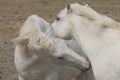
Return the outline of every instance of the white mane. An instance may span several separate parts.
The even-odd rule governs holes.
[[[93,21],[101,26],[106,27],[117,29],[120,29],[120,23],[115,21],[115,20],[112,19],[104,15],[98,13],[89,6],[87,4],[85,5],[84,6],[77,3],[73,3],[72,5],[71,3],[71,11],[73,14],[77,14],[78,15],[83,16],[91,20],[92,21]]]
[[[46,37],[47,36],[43,34],[45,33],[43,33],[44,31],[44,28],[46,28],[50,25],[47,23],[44,22],[46,21],[40,22],[43,20],[42,17],[40,21],[37,15],[33,15],[29,17],[25,22],[20,31],[20,33],[18,37],[13,40],[14,43],[18,43],[16,42],[21,41],[25,39],[29,39],[29,44],[34,45],[39,45],[43,47],[43,45],[45,49],[48,50],[53,50],[52,47],[53,49],[52,45],[54,45],[51,40]],[[43,29],[40,30],[43,30],[43,31],[43,32],[41,32],[37,30],[36,26],[43,26]],[[41,25],[43,24],[47,24],[45,26]],[[40,23],[37,23],[38,22]]]
[[[119,70],[120,64],[115,62],[120,60],[120,39],[120,23],[114,20],[109,17],[102,15],[98,13],[94,10],[88,6],[84,6],[77,3],[73,3],[73,4],[67,6],[67,8],[66,8],[59,13],[57,17],[60,18],[56,20],[53,25],[57,35],[57,37],[64,39],[72,39],[72,37],[75,37],[77,41],[82,48],[82,49],[88,57],[91,63],[95,77],[96,80],[119,80],[120,78],[120,74],[117,73],[120,73],[120,68]],[[69,30],[68,32],[66,31]],[[69,36],[70,38],[67,37]],[[71,34],[68,34],[69,33]]]

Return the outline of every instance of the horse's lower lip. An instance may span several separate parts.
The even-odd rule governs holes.
[[[75,67],[78,69],[83,72],[85,72],[89,70],[91,68],[87,68]]]
[[[70,64],[70,66],[71,66],[78,69],[79,70],[83,72],[84,72],[90,69],[90,66],[89,68],[85,68],[81,66],[75,65]]]

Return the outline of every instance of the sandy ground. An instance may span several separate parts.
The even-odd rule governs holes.
[[[42,17],[46,20],[50,22],[52,22],[55,18],[56,14],[63,8],[64,8],[67,3],[72,2],[86,3],[90,5],[93,8],[99,12],[103,14],[105,14],[109,16],[118,21],[120,21],[120,0],[0,0],[0,80],[17,80],[17,72],[16,72],[13,60],[14,49],[11,42],[9,41],[12,39],[19,34],[18,33],[19,30],[26,18],[32,14],[37,14]]]

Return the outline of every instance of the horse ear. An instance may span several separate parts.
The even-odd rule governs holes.
[[[67,11],[68,13],[72,12],[71,6],[69,2],[67,5]]]

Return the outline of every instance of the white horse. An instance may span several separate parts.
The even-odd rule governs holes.
[[[67,46],[73,50],[78,54],[81,56],[84,56],[82,57],[87,58],[86,56],[79,45],[78,44],[75,38],[74,37],[70,40],[64,40],[56,38],[54,38],[54,34],[53,27],[49,26],[47,27],[49,28],[45,27],[46,28],[46,32],[45,33],[47,37],[49,35],[50,38],[53,38],[53,40],[56,44],[60,44],[61,46],[56,46],[55,45],[56,49],[59,49],[56,51],[60,51],[58,52],[57,52],[54,54],[51,55],[58,58],[58,59],[62,59],[63,61],[67,61],[66,60],[70,62],[71,64],[72,62],[72,67],[75,67],[79,68],[80,71],[81,73],[77,76],[77,80],[94,80],[94,76],[93,73],[92,68],[88,70],[84,71],[82,71],[85,67],[85,66],[80,68],[79,67],[81,66],[77,67],[75,64],[74,64],[73,64],[75,60],[75,63],[77,62],[74,58],[78,59],[78,58],[82,59],[75,54],[73,54],[71,55],[71,52],[67,51],[66,53],[63,53],[63,49],[62,51],[61,48],[62,45],[65,50],[65,45],[62,44],[67,44]],[[73,73],[71,73],[71,72],[71,68],[65,67],[63,68],[62,68],[59,74],[58,79],[61,80],[68,80],[72,78],[74,76],[72,76],[70,77],[68,73],[68,76],[63,76],[67,73],[66,72],[70,71],[68,72],[70,73],[73,75]],[[40,21],[39,17],[35,18],[34,16],[35,24],[37,26],[35,26],[39,32],[40,35],[41,33],[41,30],[43,30],[42,28],[44,28],[44,26],[41,26],[39,25],[41,21]],[[70,56],[74,55],[73,59],[72,58],[72,57]],[[81,63],[79,64],[81,65]],[[45,31],[42,31],[43,32]]]
[[[58,37],[64,39],[68,39],[66,40],[72,39],[73,35],[77,40],[78,44],[80,45],[82,49],[89,59],[91,63],[91,65],[93,69],[94,75],[96,80],[120,80],[120,63],[117,62],[120,60],[120,28],[120,23],[106,16],[100,14],[95,11],[87,5],[83,6],[77,3],[72,3],[74,4],[70,4],[63,10],[57,15],[57,19],[56,20],[53,24],[54,29],[57,38]]]
[[[64,45],[63,44],[67,44],[67,46],[73,50],[78,54],[86,58],[86,57],[82,50],[79,46],[75,38],[74,38],[70,40],[64,40],[64,41],[61,39],[54,38],[54,33],[52,32],[54,32],[52,27],[49,27],[45,29],[48,29],[45,34],[46,34],[47,37],[49,33],[49,37],[53,38],[53,39],[56,43],[57,45],[59,41],[59,44],[62,44],[61,46],[59,47],[60,46],[56,46],[57,49],[60,49],[56,51],[60,51],[58,52],[56,52],[54,56],[54,53],[52,56],[59,58],[57,59],[62,59],[64,62],[66,58],[70,63],[76,62],[78,62],[74,60],[76,59],[72,59],[70,56],[72,55],[69,53],[72,53],[68,51],[68,55],[67,52],[65,53],[60,52],[63,51],[63,49],[62,51],[60,47],[63,46],[66,46]],[[76,79],[79,80],[94,80],[94,78],[92,68],[88,70],[84,71],[86,72],[82,71],[82,67],[78,69],[83,72],[79,74]],[[63,76],[67,73],[66,72],[70,71],[68,72],[70,73],[73,75],[73,73],[71,73],[71,72],[71,68],[65,67],[63,68],[62,68],[59,74],[58,79],[61,80],[68,80],[72,78],[74,76],[72,76],[70,77],[68,73],[68,76]],[[35,26],[41,35],[41,29],[45,26],[41,27],[43,26],[39,26],[40,22],[39,19],[35,18],[37,20],[34,22],[38,24],[34,24],[37,26]],[[74,54],[73,54],[75,58],[78,58],[78,56]],[[75,64],[71,66],[76,67],[77,67]]]
[[[70,63],[71,67],[72,66],[80,65],[76,67],[81,68],[82,65],[85,69],[90,67],[89,62],[83,57],[82,57],[75,52],[67,46],[64,40],[56,39],[53,41],[56,43],[52,43],[50,39],[46,38],[46,35],[42,32],[45,32],[47,27],[50,25],[46,22],[46,21],[39,17],[35,15],[34,15],[28,18],[23,26],[20,31],[20,35],[15,39],[14,40],[15,45],[16,43],[15,54],[15,60],[14,58],[16,68],[18,72],[19,78],[19,80],[55,80],[61,80],[59,79],[66,80],[64,77],[65,75],[62,75],[62,73],[65,73],[64,66],[65,65],[69,63]],[[66,73],[66,77],[67,75],[69,80],[71,79],[71,80],[75,78],[79,73],[80,72],[72,69],[72,68],[68,70],[70,71],[71,70],[74,75],[72,75],[68,73]],[[54,58],[49,56],[50,53],[54,53],[53,56],[58,57],[56,58],[61,59],[63,61],[58,61],[58,60]],[[61,52],[63,57],[64,54],[66,56],[63,58],[61,56]],[[57,51],[54,51],[54,47],[58,47],[55,50]],[[59,72],[61,73],[59,77]],[[35,29],[38,28],[40,29]],[[77,55],[77,59],[76,57]]]

